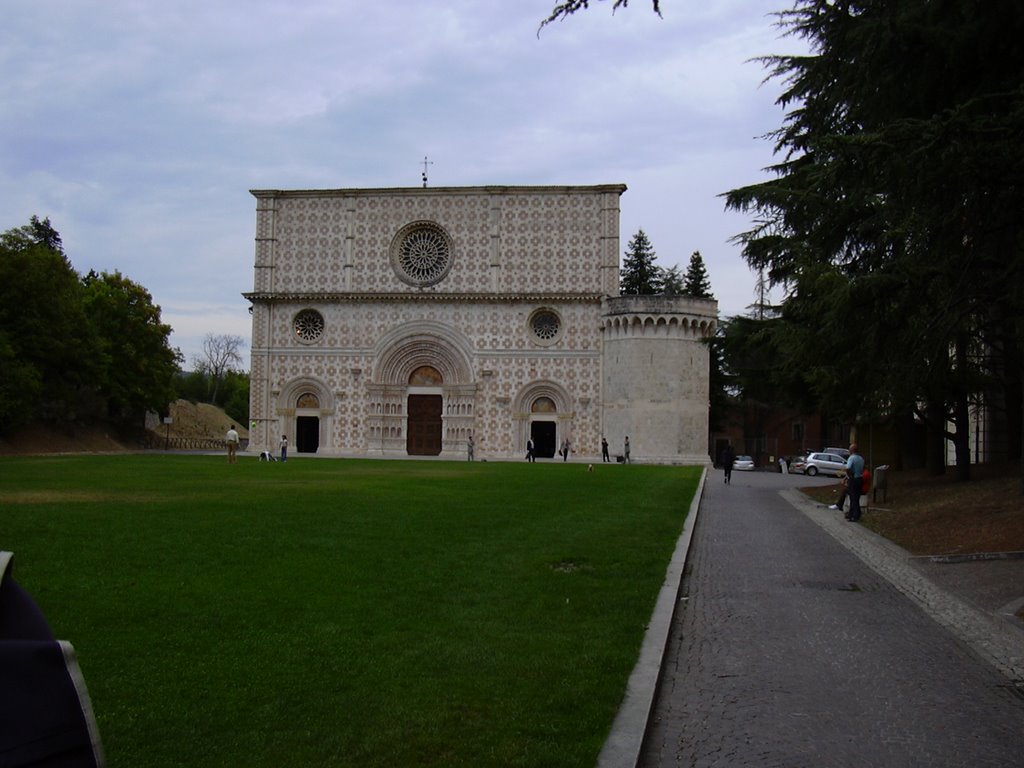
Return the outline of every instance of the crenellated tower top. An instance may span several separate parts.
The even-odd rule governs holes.
[[[661,337],[697,339],[713,336],[717,325],[717,301],[686,296],[644,295],[629,295],[606,298],[603,303],[601,328],[606,338],[635,337]]]

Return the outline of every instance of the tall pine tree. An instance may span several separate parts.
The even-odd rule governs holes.
[[[713,298],[709,276],[702,257],[699,251],[694,251],[690,258],[689,264],[683,282],[683,293],[690,296],[709,299]]]
[[[945,471],[944,440],[950,437],[956,450],[958,477],[968,479],[971,465],[970,403],[982,397],[994,408],[1001,408],[1007,456],[1021,459],[1024,490],[1022,431],[1024,361],[1024,218],[1024,158],[1019,145],[1024,126],[1023,49],[1024,5],[1010,2],[856,1],[799,0],[781,18],[788,32],[809,42],[812,55],[767,57],[773,75],[787,84],[779,103],[789,110],[782,127],[771,134],[781,161],[771,168],[777,178],[727,193],[727,207],[751,215],[757,225],[739,238],[750,267],[763,272],[771,285],[786,285],[779,330],[788,336],[779,347],[790,359],[775,359],[847,421],[870,419],[880,412],[921,421],[930,432],[928,466],[937,475]],[[988,351],[987,359],[969,353],[971,341]],[[843,343],[854,319],[858,343]],[[813,323],[815,343],[802,343],[809,322]],[[1002,389],[989,397],[987,381]]]
[[[628,244],[620,274],[620,294],[625,295],[651,295],[660,293],[662,289],[662,270],[655,265],[656,254],[645,232],[641,228],[633,237]]]

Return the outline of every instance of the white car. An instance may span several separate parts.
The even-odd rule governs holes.
[[[739,471],[752,471],[755,467],[753,458],[748,455],[740,455],[735,457],[733,465],[733,469]]]
[[[810,476],[814,476],[820,473],[836,476],[841,476],[845,474],[846,464],[846,459],[837,454],[820,452],[809,453],[805,460],[803,469],[804,473]]]

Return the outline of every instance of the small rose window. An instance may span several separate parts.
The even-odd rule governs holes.
[[[548,309],[539,309],[531,315],[529,321],[529,329],[536,343],[543,345],[553,344],[561,336],[563,325],[560,317],[555,311]]]
[[[318,311],[311,309],[304,309],[295,316],[293,326],[295,335],[298,340],[307,343],[311,343],[320,339],[323,333],[325,325],[323,316]]]

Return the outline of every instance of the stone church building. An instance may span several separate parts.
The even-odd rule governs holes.
[[[616,456],[628,435],[634,462],[708,463],[709,355],[701,340],[715,331],[717,302],[685,297],[619,296],[619,200],[626,186],[509,186],[312,190],[256,190],[256,240],[253,291],[243,295],[252,303],[251,415],[250,450],[275,449],[286,434],[292,452],[337,456],[434,456],[465,460],[469,436],[474,438],[476,459],[522,459],[531,437],[539,457],[554,457],[558,446],[569,439],[576,458],[599,457],[602,435]]]

